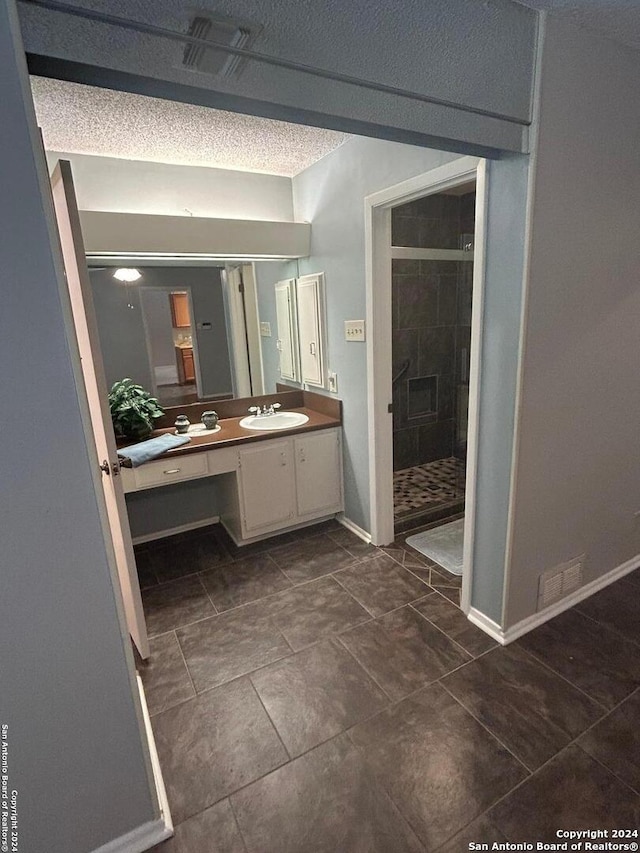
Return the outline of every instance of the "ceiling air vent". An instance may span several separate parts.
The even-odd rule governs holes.
[[[584,554],[568,562],[547,570],[540,575],[538,598],[538,611],[554,603],[582,585],[583,581],[583,572]]]
[[[261,27],[246,22],[200,13],[190,19],[187,34],[192,37],[235,48],[250,48],[260,31]],[[242,57],[202,45],[186,44],[183,52],[182,67],[187,69],[219,77],[238,76],[247,60]]]

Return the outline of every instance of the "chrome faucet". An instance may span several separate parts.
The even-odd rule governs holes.
[[[279,408],[281,408],[281,404],[278,402],[274,403],[269,405],[264,404],[261,410],[260,405],[249,407],[248,411],[256,417],[264,417],[274,415]]]

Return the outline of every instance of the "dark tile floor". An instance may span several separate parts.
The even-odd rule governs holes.
[[[470,842],[555,840],[556,829],[635,829],[640,823],[640,637],[636,612],[640,589],[639,571],[503,649],[465,619],[458,607],[461,582],[408,547],[401,536],[388,549],[369,547],[333,521],[242,549],[235,547],[220,528],[210,528],[136,549],[151,640],[151,660],[140,667],[176,829],[175,838],[156,848],[156,853],[451,853],[467,851]]]

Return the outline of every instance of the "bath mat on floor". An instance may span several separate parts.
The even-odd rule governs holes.
[[[464,519],[454,521],[411,536],[406,539],[407,544],[411,546],[455,575],[462,575],[463,569],[463,541]]]

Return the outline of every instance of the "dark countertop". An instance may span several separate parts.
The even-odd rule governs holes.
[[[227,447],[264,440],[305,433],[333,427],[341,426],[341,418],[325,414],[306,407],[297,408],[287,408],[287,411],[303,413],[309,417],[309,421],[301,426],[287,429],[258,431],[245,429],[239,426],[241,417],[226,418],[219,421],[221,429],[217,432],[206,435],[192,435],[190,443],[170,450],[163,454],[159,458],[211,450],[221,447]],[[168,433],[176,433],[175,426],[161,429],[154,430],[149,439]],[[126,446],[132,443],[125,440],[117,442],[119,446]]]
[[[193,425],[199,423],[203,412],[214,408],[219,416],[220,431],[206,435],[191,435],[189,444],[167,451],[158,458],[199,452],[304,433],[342,425],[342,402],[334,397],[278,384],[276,393],[247,398],[237,398],[203,401],[193,404],[166,408],[164,415],[157,421],[158,427],[149,438],[175,432],[174,422],[178,414],[185,414]],[[307,423],[299,427],[277,430],[260,431],[243,429],[239,425],[240,420],[248,414],[249,407],[255,405],[270,405],[279,402],[283,411],[300,412],[310,417]],[[133,444],[131,440],[122,439],[117,442],[118,448]]]

